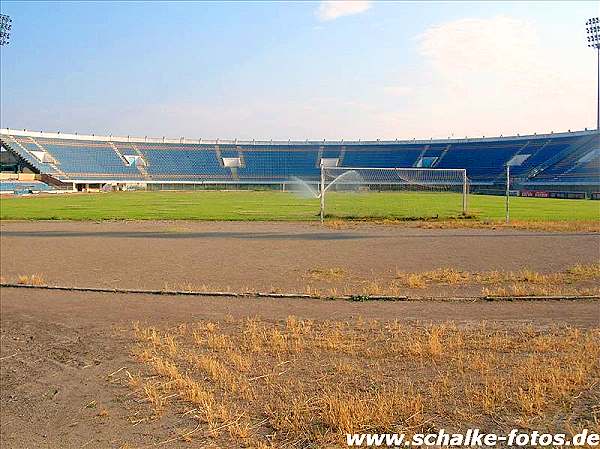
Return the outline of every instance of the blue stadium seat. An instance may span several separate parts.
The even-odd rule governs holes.
[[[90,142],[68,141],[60,142],[56,141],[44,142],[41,138],[37,141],[58,161],[57,165],[63,172],[75,174],[98,175],[101,177],[105,175],[114,175],[122,177],[139,177],[139,171],[133,166],[127,165],[108,144],[97,142]]]
[[[12,180],[8,181],[4,180],[0,180],[0,191],[3,192],[26,191],[41,192],[53,190],[53,187],[40,181],[24,181]]]
[[[12,136],[2,140],[4,146],[42,173],[47,173],[64,180],[90,181],[151,180],[157,182],[220,182],[271,183],[286,181],[293,177],[311,180],[319,179],[319,158],[338,158],[340,167],[404,167],[427,166],[435,168],[464,168],[472,182],[481,184],[498,182],[504,173],[506,163],[516,155],[527,156],[521,164],[512,168],[513,176],[534,182],[565,179],[598,182],[600,161],[592,152],[600,148],[598,132],[585,132],[521,137],[409,142],[310,142],[288,143],[254,142],[194,143],[105,142],[100,140],[35,137]],[[31,152],[40,151],[41,146],[56,162],[40,162]],[[240,158],[241,166],[237,168],[225,167],[222,158]],[[139,165],[130,165],[128,159],[131,155],[142,159]]]

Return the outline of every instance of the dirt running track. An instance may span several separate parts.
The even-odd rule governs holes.
[[[446,267],[472,271],[493,270],[515,271],[524,268],[543,272],[560,271],[573,264],[597,262],[600,257],[600,235],[580,233],[552,233],[505,230],[450,229],[432,230],[407,227],[359,224],[347,229],[328,229],[317,224],[289,223],[186,222],[1,222],[1,276],[6,281],[14,281],[18,275],[40,274],[49,284],[133,288],[178,288],[207,286],[212,289],[306,291],[307,286],[325,282],[324,287],[340,288],[368,281],[384,282],[392,278],[397,271],[418,272]],[[307,276],[308,270],[322,267],[339,267],[345,274],[341,279],[315,280]],[[441,291],[416,293],[454,294],[451,288]],[[480,294],[477,290],[463,293]]]
[[[387,320],[424,321],[453,320],[464,325],[484,320],[506,327],[529,322],[536,327],[563,324],[586,328],[600,326],[600,301],[500,302],[369,302],[359,303],[339,301],[211,298],[85,293],[4,288],[0,292],[1,343],[0,348],[0,437],[3,448],[90,448],[149,447],[173,437],[177,429],[192,426],[189,417],[171,416],[135,425],[128,420],[142,404],[134,404],[126,387],[109,382],[108,375],[124,367],[135,372],[137,363],[130,357],[132,321],[163,327],[202,319],[221,320],[230,315],[236,318],[258,316],[266,320],[281,320],[292,314],[301,318],[346,320],[359,317]],[[343,230],[324,229],[312,224],[119,222],[93,223],[48,222],[2,222],[1,227],[1,275],[8,281],[21,274],[41,274],[48,282],[73,285],[148,288],[185,284],[264,288],[275,286],[288,290],[301,290],[307,281],[305,274],[310,267],[338,266],[355,278],[386,278],[396,270],[419,271],[448,266],[475,271],[492,269],[513,270],[525,267],[540,271],[557,271],[576,263],[597,262],[599,236],[586,234],[552,234],[517,231],[469,230],[425,230],[413,228],[358,226]],[[190,443],[173,442],[161,447],[190,447]]]

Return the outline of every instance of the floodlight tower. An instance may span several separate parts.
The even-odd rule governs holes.
[[[597,62],[598,66],[597,81],[597,125],[596,129],[600,131],[600,19],[597,17],[591,18],[586,21],[586,26],[588,47],[596,49],[597,53]]]
[[[5,45],[9,43],[9,40],[12,20],[8,15],[0,14],[0,45]]]

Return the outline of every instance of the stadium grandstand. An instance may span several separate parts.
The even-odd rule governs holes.
[[[261,141],[165,139],[83,135],[24,131],[4,129],[0,131],[2,151],[0,161],[3,174],[34,173],[36,182],[48,186],[36,189],[40,191],[56,188],[79,190],[135,186],[152,190],[210,188],[248,188],[255,186],[281,188],[294,177],[318,183],[321,160],[340,167],[367,167],[466,168],[472,192],[501,192],[505,183],[505,166],[510,164],[512,188],[528,191],[576,192],[587,197],[596,196],[600,189],[600,133],[596,130],[521,136],[462,139],[391,141]],[[3,181],[3,190],[20,188],[19,182],[8,178]]]

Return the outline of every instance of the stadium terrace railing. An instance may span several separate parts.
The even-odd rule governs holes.
[[[336,145],[367,145],[400,144],[431,144],[485,142],[511,140],[525,140],[551,138],[585,136],[599,133],[595,130],[588,130],[541,134],[472,138],[425,139],[367,140],[250,140],[226,139],[189,139],[184,137],[178,138],[126,136],[73,134],[69,133],[20,130],[8,128],[1,128],[0,135],[35,137],[54,139],[62,139],[105,142],[115,142],[187,144],[234,145],[259,145],[263,146],[276,145]]]

